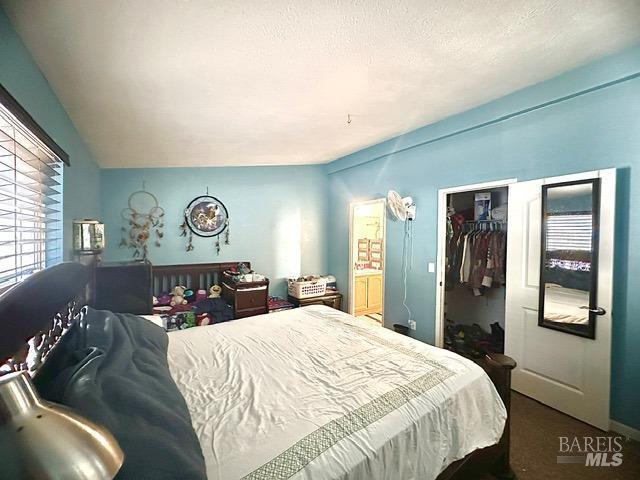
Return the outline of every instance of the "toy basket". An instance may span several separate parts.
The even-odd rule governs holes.
[[[297,281],[294,279],[289,279],[288,286],[288,294],[294,298],[301,299],[318,296],[323,296],[326,291],[326,285],[327,281],[326,278],[320,278],[310,281]]]

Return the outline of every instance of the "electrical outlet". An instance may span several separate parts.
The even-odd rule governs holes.
[[[408,322],[409,328],[412,330],[416,330],[416,321],[410,319]]]

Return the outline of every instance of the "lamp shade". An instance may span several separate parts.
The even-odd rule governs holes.
[[[121,467],[124,455],[114,437],[105,429],[87,420],[65,407],[42,400],[38,395],[28,375],[21,371],[0,377],[0,479],[44,479],[87,480],[112,479]]]

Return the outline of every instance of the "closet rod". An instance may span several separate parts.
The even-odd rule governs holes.
[[[505,224],[508,222],[501,220],[468,220],[464,223],[496,223]]]

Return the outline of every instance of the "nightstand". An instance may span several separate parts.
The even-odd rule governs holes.
[[[338,292],[327,292],[325,295],[321,296],[312,297],[303,299],[298,299],[292,296],[288,296],[288,301],[292,303],[297,307],[302,307],[312,305],[325,305],[338,310],[341,310],[342,295]]]

